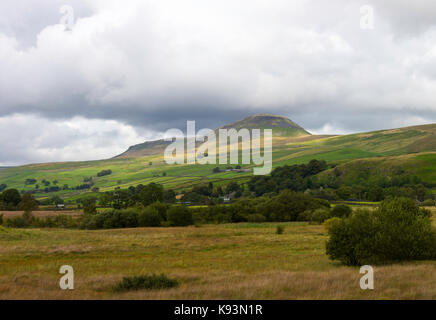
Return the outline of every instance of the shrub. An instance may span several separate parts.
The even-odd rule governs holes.
[[[323,225],[325,226],[327,230],[330,230],[333,225],[340,222],[341,219],[337,217],[333,217],[331,218],[330,218],[324,221]]]
[[[276,228],[276,234],[277,234],[279,235],[284,233],[285,227],[282,225],[278,225]]]
[[[311,221],[317,223],[322,224],[323,222],[331,217],[330,211],[327,209],[321,208],[314,211],[311,216]]]
[[[267,219],[269,221],[276,221],[280,222],[289,221],[296,221],[299,215],[306,210],[314,210],[318,208],[325,208],[322,202],[316,200],[312,197],[303,193],[299,193],[287,190],[284,190],[278,195],[266,201],[259,206],[259,213],[263,214]]]
[[[167,215],[167,219],[170,225],[173,226],[185,226],[192,225],[193,223],[193,219],[192,212],[187,208],[183,206],[173,206],[168,210]]]
[[[36,218],[32,224],[33,226],[43,228],[77,228],[78,226],[78,220],[74,219],[72,216],[64,215],[56,215],[58,216],[50,217],[51,216],[44,218]]]
[[[297,221],[311,221],[312,219],[312,211],[308,210],[305,211],[300,213],[299,214],[297,218]]]
[[[28,227],[28,223],[27,222],[22,216],[18,216],[13,218],[8,218],[5,223],[6,227],[13,228],[21,228]]]
[[[260,214],[249,214],[247,218],[248,222],[258,223],[265,222],[266,220],[265,216],[264,216]]]
[[[84,204],[83,211],[86,214],[96,214],[97,212],[95,202],[93,202],[89,201]]]
[[[431,199],[428,199],[426,200],[421,203],[421,206],[435,206],[435,201]]]
[[[3,214],[0,214],[0,225],[4,224],[3,223]]]
[[[352,208],[346,205],[340,204],[333,207],[333,208],[331,211],[331,216],[334,217],[340,217],[338,218],[348,217],[352,212]]]
[[[368,210],[359,210],[348,218],[335,220],[329,229],[329,239],[326,245],[326,251],[330,258],[338,260],[348,265],[380,264],[398,261],[436,259],[436,231],[432,225],[429,211],[418,207],[412,199],[402,198],[394,198],[382,202],[379,207],[372,212]]]
[[[125,277],[117,284],[112,289],[117,292],[122,291],[137,290],[148,289],[146,290],[160,289],[164,289],[176,287],[180,284],[176,279],[169,279],[166,275],[162,274],[158,275],[153,274],[151,275],[146,275],[129,277]]]
[[[162,221],[161,217],[159,214],[158,210],[150,206],[148,206],[139,213],[138,218],[138,225],[141,227],[157,227],[161,225],[161,221]]]
[[[167,212],[168,206],[160,202],[155,202],[150,205],[151,208],[156,209],[162,221],[165,221],[167,218]]]

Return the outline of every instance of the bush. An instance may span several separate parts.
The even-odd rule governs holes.
[[[311,221],[314,222],[321,224],[326,220],[330,218],[331,216],[330,211],[327,209],[321,208],[314,211],[311,216]]]
[[[257,223],[261,223],[266,221],[266,217],[260,214],[249,214],[247,218],[248,222]]]
[[[436,231],[432,225],[430,217],[431,213],[427,210],[419,208],[412,199],[402,198],[394,198],[382,202],[379,207],[372,212],[368,210],[359,210],[348,218],[334,220],[329,229],[329,239],[326,245],[326,251],[331,259],[338,260],[348,265],[381,264],[397,261],[436,259]]]
[[[428,199],[426,200],[421,203],[421,206],[435,206],[435,201],[431,199]]]
[[[13,218],[8,218],[5,223],[5,226],[11,228],[24,228],[29,226],[26,220],[22,216],[18,216]]]
[[[152,274],[154,275],[145,275],[141,276],[125,277],[117,284],[112,289],[117,292],[122,291],[137,290],[148,289],[146,290],[160,289],[164,289],[176,287],[180,284],[176,279],[169,279],[165,274],[158,275]]]
[[[4,224],[3,223],[3,214],[0,214],[0,225]]]
[[[78,226],[78,220],[73,218],[72,216],[64,215],[56,215],[58,216],[50,217],[51,216],[44,218],[36,218],[32,224],[33,226],[41,228],[77,228]]]
[[[276,234],[277,234],[279,235],[284,233],[285,227],[282,225],[278,225],[276,228]]]
[[[352,208],[346,205],[340,204],[333,207],[333,208],[331,211],[331,216],[334,217],[340,217],[338,218],[348,217],[352,212]]]
[[[323,202],[317,201],[312,197],[303,193],[299,193],[287,190],[283,190],[279,195],[272,198],[259,205],[259,213],[263,214],[267,219],[269,221],[285,222],[286,221],[296,221],[301,213],[307,210],[314,210],[320,208],[325,208]]]
[[[338,223],[342,220],[341,219],[337,217],[333,217],[331,218],[330,218],[324,221],[323,225],[325,226],[327,230],[330,230],[332,226],[336,223]]]
[[[138,214],[135,210],[131,209],[126,209],[124,210],[113,210],[105,212],[93,214],[84,214],[81,219],[80,227],[84,229],[100,229],[123,228],[133,228],[138,226]]]
[[[186,226],[194,224],[193,219],[192,212],[187,208],[183,206],[173,206],[168,210],[167,215],[167,219],[169,223],[169,225],[174,226]]]
[[[167,217],[167,212],[168,206],[160,202],[155,202],[150,205],[151,208],[156,209],[162,221],[166,221]]]
[[[307,210],[305,211],[304,211],[300,213],[299,214],[297,218],[297,221],[312,221],[312,211],[308,210]]]
[[[161,225],[161,221],[162,221],[161,217],[159,214],[158,210],[150,206],[148,206],[139,213],[138,218],[138,225],[141,227],[157,227]]]
[[[95,202],[90,202],[92,201],[85,203],[83,208],[83,212],[86,214],[96,214],[97,212]]]

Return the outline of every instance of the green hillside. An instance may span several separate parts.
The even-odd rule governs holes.
[[[273,140],[273,166],[304,163],[313,159],[324,160],[341,168],[347,172],[351,172],[351,168],[364,167],[377,174],[399,168],[412,172],[428,183],[436,183],[436,124],[339,136],[320,136],[312,135],[288,119],[282,117],[267,115],[257,115],[240,121],[224,128],[233,126],[238,129],[245,125],[249,127],[258,125],[264,128],[269,127],[281,134],[275,134]],[[167,165],[163,160],[163,146],[158,142],[148,142],[131,148],[127,152],[113,159],[94,161],[35,164],[4,169],[0,170],[0,184],[6,184],[8,188],[15,188],[26,191],[35,190],[37,184],[40,190],[58,186],[61,190],[50,192],[36,192],[35,197],[41,198],[59,195],[70,200],[91,193],[108,191],[118,187],[123,189],[133,185],[155,182],[176,190],[190,188],[196,184],[212,181],[215,185],[225,184],[233,180],[244,182],[251,176],[251,172],[225,172],[227,165],[221,165],[222,172],[213,173],[213,169],[219,165]],[[76,190],[78,186],[85,184],[92,177],[92,188]],[[113,172],[109,175],[97,176],[100,171],[109,169]],[[47,186],[43,184],[43,180],[51,182]],[[36,179],[31,185],[29,179]],[[244,169],[252,165],[242,165]],[[322,174],[328,175],[330,170]]]

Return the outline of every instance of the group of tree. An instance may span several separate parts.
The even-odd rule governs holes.
[[[155,202],[145,207],[140,207],[125,209],[113,209],[108,211],[98,212],[87,212],[81,217],[79,227],[85,229],[101,229],[124,228],[147,227],[172,226],[185,226],[192,225],[194,222],[191,210],[184,206],[169,205],[163,204],[160,202]]]
[[[174,202],[175,198],[175,192],[170,189],[165,191],[162,185],[154,183],[146,185],[139,184],[138,186],[131,186],[127,189],[120,189],[101,193],[98,199],[99,205],[107,207],[112,207],[115,209],[122,209],[134,206],[137,204],[144,206],[148,206],[148,205],[158,201],[168,203]]]
[[[413,199],[403,198],[390,198],[385,200],[374,210],[360,209],[348,217],[329,220],[328,225],[329,240],[326,245],[326,251],[331,259],[338,260],[347,265],[385,264],[394,262],[412,260],[425,260],[436,259],[436,230],[432,224],[430,211],[418,207]]]
[[[97,173],[97,177],[100,177],[112,174],[112,170],[110,169],[106,169],[108,170],[103,170]]]
[[[307,164],[294,165],[290,166],[287,165],[275,168],[268,176],[253,176],[248,183],[249,190],[253,192],[257,196],[261,196],[268,193],[276,193],[282,190],[303,191],[314,187],[311,177],[329,168],[324,160],[319,161],[314,159]]]

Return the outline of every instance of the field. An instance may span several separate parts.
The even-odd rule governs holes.
[[[436,262],[422,261],[375,267],[375,290],[361,290],[359,286],[359,268],[346,267],[329,260],[325,253],[326,229],[321,225],[310,225],[306,223],[284,223],[285,231],[281,236],[275,233],[276,223],[265,223],[259,224],[241,223],[241,224],[207,225],[196,227],[170,228],[146,228],[91,231],[50,229],[12,229],[0,228],[0,299],[436,299]],[[180,287],[174,289],[115,293],[110,288],[124,276],[154,273],[164,273],[181,281]],[[64,291],[59,289],[59,267],[66,264],[74,267],[75,289]]]

